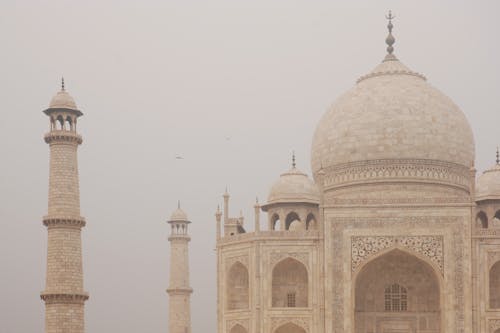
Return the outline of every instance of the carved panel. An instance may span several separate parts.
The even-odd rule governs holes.
[[[443,236],[356,236],[351,238],[351,268],[353,272],[364,262],[377,253],[384,249],[395,247],[400,247],[408,249],[416,253],[423,255],[431,260],[440,270],[443,275]]]
[[[310,319],[309,318],[299,317],[274,317],[272,318],[271,319],[271,332],[273,332],[278,328],[288,323],[292,323],[298,326],[303,328],[306,332],[309,332],[310,323]]]

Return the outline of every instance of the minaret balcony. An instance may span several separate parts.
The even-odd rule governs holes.
[[[44,139],[46,143],[59,142],[69,142],[69,143],[73,142],[79,144],[81,144],[83,140],[81,136],[74,131],[62,130],[54,130],[45,134]]]

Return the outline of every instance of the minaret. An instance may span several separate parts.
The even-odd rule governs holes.
[[[180,207],[179,203],[177,210],[173,212],[168,222],[171,226],[171,233],[168,239],[171,245],[170,258],[170,283],[167,292],[169,296],[169,333],[191,333],[190,302],[190,296],[193,291],[189,283],[189,268],[188,245],[190,238],[188,234],[188,226],[191,222],[189,221],[185,212]]]
[[[83,115],[77,108],[73,99],[65,90],[63,78],[61,90],[51,100],[49,108],[43,112],[50,118],[50,130],[45,136],[45,142],[49,144],[50,150],[50,162],[48,208],[48,214],[43,218],[43,223],[48,229],[46,285],[45,290],[40,295],[45,304],[45,333],[84,333],[84,302],[88,299],[88,295],[83,289],[83,278],[81,244],[81,229],[85,224],[85,219],[80,216],[79,183],[78,175],[77,148],[82,142],[82,137],[76,133],[77,118]]]

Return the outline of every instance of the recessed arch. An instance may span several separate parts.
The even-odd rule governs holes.
[[[65,128],[67,130],[72,130],[73,128],[73,123],[72,119],[69,115],[66,117]]]
[[[441,316],[441,279],[440,275],[433,266],[424,260],[404,250],[395,248],[388,251],[372,259],[361,268],[355,277],[354,288],[354,299],[355,303],[354,318],[355,332],[374,332],[383,331],[412,332],[416,333],[429,331],[437,333],[441,332],[442,323]]]
[[[286,258],[274,266],[272,273],[272,307],[308,307],[308,274],[307,269],[304,264],[293,258]]]
[[[226,292],[227,302],[227,310],[248,309],[249,307],[249,275],[247,269],[241,262],[237,261],[230,268],[228,272],[226,282],[227,288]]]
[[[290,225],[293,223],[291,222],[300,221],[300,219],[297,213],[293,212],[291,212],[287,214],[285,221],[285,229],[288,230],[290,229]]]
[[[62,116],[63,115],[58,115],[56,119],[57,120],[56,123],[56,129],[59,130],[63,130],[64,128],[64,120]]]
[[[500,261],[498,261],[490,268],[489,275],[489,307],[492,309],[500,309]]]
[[[231,328],[230,333],[247,333],[247,331],[242,325],[238,324],[235,325]]]
[[[285,324],[280,326],[273,332],[276,333],[306,333],[306,330],[303,328],[293,323],[287,323]]]
[[[477,227],[482,228],[488,228],[488,219],[486,213],[483,211],[481,211],[476,214],[476,223]]]

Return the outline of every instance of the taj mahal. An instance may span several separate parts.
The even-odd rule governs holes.
[[[492,167],[481,174],[476,174],[474,137],[466,117],[450,98],[428,83],[425,76],[407,67],[395,55],[392,17],[389,12],[385,57],[372,71],[360,77],[352,88],[337,98],[319,122],[312,138],[311,177],[298,169],[293,155],[290,168],[282,173],[271,187],[266,202],[254,204],[253,232],[246,232],[244,217],[230,215],[230,193],[223,193],[224,204],[215,211],[217,267],[217,292],[216,309],[217,333],[500,333],[500,156],[492,157]],[[49,203],[43,222],[48,232],[46,287],[40,296],[45,304],[45,333],[84,333],[84,303],[89,297],[83,286],[81,231],[87,223],[80,213],[77,149],[83,140],[77,131],[78,118],[83,114],[67,91],[64,84],[45,111],[50,123],[45,139],[50,148]],[[167,291],[169,299],[168,333],[191,333],[190,295],[193,291],[189,279],[189,218],[180,205],[168,220],[170,227],[170,280]]]

